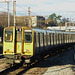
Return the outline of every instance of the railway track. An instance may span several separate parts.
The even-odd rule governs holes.
[[[30,65],[26,65],[20,66],[22,65],[17,65],[12,67],[8,66],[7,69],[4,69],[0,71],[0,75],[19,75],[24,72],[25,72],[36,65],[39,61],[36,61],[34,62]],[[49,55],[48,55],[44,58],[46,59]]]
[[[19,75],[24,72],[25,72],[31,68],[33,67],[33,64],[34,66],[37,62],[37,61],[28,66],[26,65],[22,66],[21,64],[13,66],[14,67],[8,67],[8,68],[1,71],[0,70],[0,75]]]
[[[0,71],[0,75],[19,75],[23,73],[24,72],[25,72],[31,68],[37,63],[39,62],[37,61],[28,66],[26,65],[22,66],[20,65],[12,66],[14,67],[7,66],[6,69],[4,69]],[[54,53],[51,55],[49,55],[49,54],[43,58],[45,59],[49,57],[50,57],[52,61],[53,58],[51,58],[53,55],[57,55]],[[62,51],[68,51],[66,50],[73,48],[71,47],[70,47],[66,49],[62,49]],[[58,54],[59,56],[59,52],[57,52]]]
[[[4,58],[4,55],[2,54],[0,54],[0,59]]]
[[[25,72],[31,68],[32,66],[32,65],[28,67],[24,66],[26,67],[21,67],[11,72],[10,71],[8,75],[19,75],[24,72]]]

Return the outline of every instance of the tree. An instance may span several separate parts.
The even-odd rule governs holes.
[[[52,26],[58,25],[57,21],[59,20],[60,21],[62,16],[60,15],[57,16],[54,12],[53,14],[49,15],[49,17],[48,17],[50,20],[49,25],[54,25]]]
[[[61,20],[63,27],[65,24],[65,22],[70,22],[69,19],[70,18],[64,18]]]
[[[52,14],[48,17],[48,18],[52,20],[55,20],[56,18],[56,14],[54,13]]]
[[[1,12],[0,15],[0,26],[5,27],[9,26],[8,25],[8,13],[6,12]],[[13,17],[10,13],[10,26],[14,25],[13,24]]]

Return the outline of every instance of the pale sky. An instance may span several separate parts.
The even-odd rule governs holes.
[[[28,9],[29,6],[31,8],[31,12],[33,12],[30,14],[34,15],[38,15],[47,16],[53,13],[56,13],[58,15],[62,15],[64,17],[72,19],[70,20],[75,20],[75,0],[16,0],[16,11],[17,13],[15,14],[20,15],[27,15],[28,11],[27,13]],[[0,5],[0,11],[6,10],[7,8],[7,4],[5,3],[0,3],[1,7]],[[12,9],[13,4],[13,0],[5,0],[8,1],[12,1],[12,3],[10,3],[10,12],[14,13],[13,12],[13,7]],[[1,1],[6,1],[4,0],[0,0]],[[4,8],[6,9],[3,9]]]

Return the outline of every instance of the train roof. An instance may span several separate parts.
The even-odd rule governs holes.
[[[43,32],[55,33],[61,33],[64,34],[62,33],[67,34],[75,34],[75,32],[70,32],[66,31],[68,32],[64,31],[54,31],[42,29],[33,28],[34,31],[37,32],[41,32],[45,33]]]
[[[48,30],[42,29],[33,28],[34,31],[37,32],[50,32],[55,33],[55,31]]]
[[[48,30],[36,28],[31,28],[35,31],[33,32],[38,32],[47,33],[45,32],[52,33],[60,33],[64,34],[62,33],[67,34],[75,34],[75,32],[63,31],[58,31],[54,30],[56,31],[50,30]],[[16,28],[21,28],[26,26],[15,26]],[[6,28],[8,28],[7,26]],[[10,26],[10,28],[11,28],[11,27]],[[29,28],[29,27],[28,26],[28,28]],[[13,26],[13,27],[14,27],[14,26]]]

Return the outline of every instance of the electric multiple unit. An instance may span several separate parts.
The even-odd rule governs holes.
[[[3,42],[3,53],[6,59],[5,62],[10,64],[21,63],[21,62],[24,63],[28,64],[29,63],[33,62],[34,60],[38,60],[42,57],[44,56],[49,52],[53,53],[51,52],[53,52],[52,48],[66,45],[67,47],[67,45],[75,43],[75,33],[71,32],[55,31],[46,30],[42,29],[37,29],[26,27],[18,26],[14,26],[12,27],[7,27],[4,29]]]

